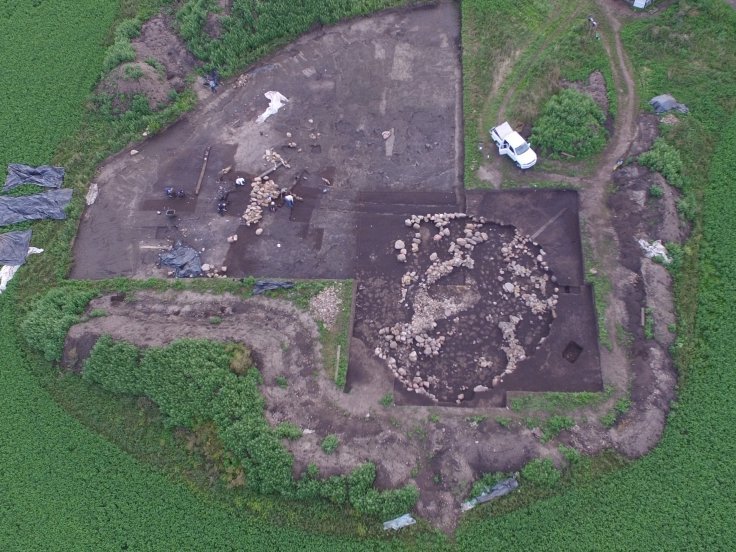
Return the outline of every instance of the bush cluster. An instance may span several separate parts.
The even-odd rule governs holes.
[[[345,18],[366,14],[376,10],[401,4],[403,0],[362,0],[358,3],[341,0],[303,0],[297,3],[290,0],[270,0],[266,2],[235,1],[229,15],[220,17],[220,31],[217,37],[213,37],[205,30],[209,13],[218,11],[217,4],[214,0],[185,0],[176,15],[180,35],[194,55],[205,62],[206,69],[217,67],[223,75],[228,76],[237,69],[251,63],[277,47],[318,25],[333,24]]]
[[[224,447],[235,455],[246,474],[246,486],[264,494],[279,494],[288,498],[323,498],[339,504],[349,504],[363,514],[387,518],[406,513],[416,502],[419,493],[414,486],[380,492],[372,488],[376,474],[374,464],[365,464],[349,475],[320,479],[316,466],[311,466],[300,480],[294,480],[292,474],[293,458],[281,443],[281,438],[298,439],[303,432],[296,426],[285,422],[273,429],[263,415],[265,403],[259,389],[262,379],[261,373],[251,364],[246,370],[242,365],[244,359],[250,359],[240,346],[200,340],[179,340],[166,347],[141,350],[132,345],[103,336],[98,340],[84,366],[84,377],[111,392],[146,396],[156,403],[164,414],[169,425],[192,429],[209,420],[213,421]],[[339,442],[335,435],[326,437],[323,447],[333,452]]]
[[[61,288],[54,288],[41,298],[23,322],[21,327],[22,333],[29,345],[42,353],[45,359],[49,361],[60,361],[62,356],[64,341],[70,327],[78,322],[89,301],[94,297],[95,293],[88,290],[73,290]]]
[[[521,471],[521,475],[523,479],[531,483],[544,487],[554,487],[561,477],[561,473],[554,465],[550,459],[546,458],[544,459],[538,458],[529,462]]]
[[[675,147],[670,145],[660,138],[655,140],[652,149],[642,154],[637,158],[640,164],[660,173],[671,184],[681,189],[684,184],[682,173],[683,163],[680,153]]]
[[[579,158],[589,156],[601,151],[606,143],[606,131],[604,127],[605,115],[595,101],[587,95],[572,89],[565,89],[550,98],[533,128],[531,142],[540,152],[554,159],[558,159],[564,154]]]

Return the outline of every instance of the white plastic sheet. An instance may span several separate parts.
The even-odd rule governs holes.
[[[269,91],[265,93],[265,97],[270,100],[269,106],[257,119],[257,123],[260,124],[266,121],[271,116],[277,113],[279,110],[289,100],[278,91]]]

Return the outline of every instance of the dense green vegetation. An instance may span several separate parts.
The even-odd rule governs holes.
[[[638,163],[660,173],[670,184],[679,188],[683,186],[682,171],[682,159],[679,152],[676,148],[659,137],[655,142],[651,150],[640,155],[637,159]]]
[[[534,123],[531,140],[541,153],[553,159],[559,159],[564,156],[578,158],[590,156],[601,151],[606,143],[606,132],[603,126],[605,116],[601,109],[590,96],[572,89],[565,89],[549,99],[538,119]]]
[[[175,16],[179,25],[179,31],[193,53],[206,64],[207,69],[215,67],[224,75],[229,76],[236,70],[254,62],[281,45],[285,44],[300,34],[319,26],[333,24],[345,18],[369,13],[380,9],[407,3],[406,0],[310,0],[299,2],[288,0],[272,0],[265,2],[250,0],[233,0],[230,14],[223,13],[215,0],[186,0]],[[216,13],[218,27],[217,31],[207,22],[212,20],[208,13]]]
[[[320,497],[342,504],[348,503],[361,513],[387,519],[403,514],[412,508],[418,497],[418,491],[414,487],[378,492],[372,488],[376,473],[374,466],[367,464],[349,475],[320,480],[316,466],[310,468],[305,478],[295,481],[292,476],[293,458],[280,442],[282,432],[294,437],[293,428],[282,426],[278,432],[269,426],[263,414],[265,402],[258,389],[262,381],[259,370],[250,364],[250,356],[237,352],[242,348],[236,345],[197,340],[179,340],[166,347],[138,351],[135,347],[103,337],[96,343],[84,368],[85,378],[100,385],[107,391],[145,396],[153,401],[165,416],[166,425],[194,430],[203,423],[212,421],[225,450],[232,454],[227,458],[239,478],[243,475],[247,488],[262,494],[279,494],[288,498],[313,499]],[[322,449],[329,455],[340,445],[337,436],[329,435],[322,442]]]

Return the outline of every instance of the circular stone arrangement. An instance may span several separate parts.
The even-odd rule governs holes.
[[[407,391],[427,396],[432,400],[459,404],[473,398],[474,394],[498,385],[548,336],[558,299],[556,281],[545,259],[546,254],[540,245],[514,228],[460,213],[413,216],[404,221],[409,235],[395,241],[393,246],[397,261],[408,266],[400,281],[400,302],[408,311],[408,318],[379,329],[373,353],[381,358]]]

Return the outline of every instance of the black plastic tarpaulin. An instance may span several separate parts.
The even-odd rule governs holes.
[[[252,291],[253,295],[260,295],[268,291],[279,289],[288,289],[294,287],[294,283],[289,281],[263,280],[257,280],[254,286]]]
[[[461,506],[462,511],[467,511],[478,505],[506,495],[510,493],[519,487],[518,481],[513,477],[498,482],[490,488],[486,488],[479,496],[463,503]]]
[[[203,275],[200,257],[200,255],[196,250],[177,241],[174,245],[172,249],[164,253],[159,254],[159,259],[160,265],[174,269],[174,273],[177,278],[188,278],[199,277]]]
[[[33,195],[14,197],[0,196],[0,226],[3,226],[27,220],[48,219],[65,219],[66,215],[64,210],[70,202],[72,195],[72,189],[61,189],[59,190],[52,190]]]
[[[27,256],[32,233],[32,230],[25,230],[0,234],[0,265],[23,265]]]
[[[21,164],[8,164],[8,172],[4,186],[2,191],[8,191],[24,183],[30,183],[49,188],[61,188],[63,183],[65,172],[62,167],[45,166],[33,167]]]
[[[668,94],[664,94],[652,98],[649,102],[657,114],[662,114],[674,110],[685,114],[689,112],[689,109],[683,103],[678,103],[674,97]]]

